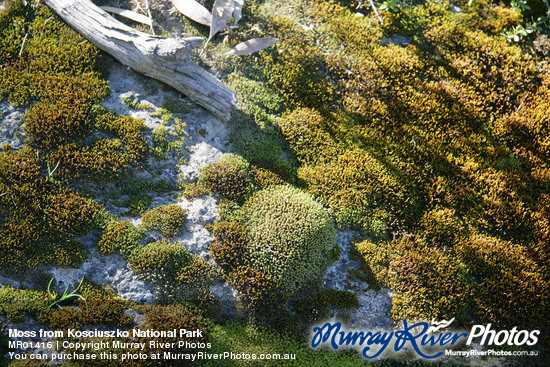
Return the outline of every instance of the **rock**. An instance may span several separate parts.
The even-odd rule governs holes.
[[[26,109],[13,107],[8,101],[1,101],[0,106],[1,119],[0,122],[0,148],[6,144],[10,144],[13,150],[19,150],[23,145],[25,137],[22,121],[22,117]]]
[[[386,45],[389,43],[391,43],[402,46],[406,46],[409,45],[412,39],[410,36],[408,36],[400,34],[395,34],[390,38],[384,37],[380,40],[382,45]]]
[[[360,304],[358,309],[351,312],[351,316],[346,323],[349,327],[363,330],[378,329],[391,329],[393,326],[393,321],[391,317],[391,309],[392,305],[391,294],[391,290],[383,287],[380,291],[376,291],[370,288],[368,283],[355,279],[351,279],[349,274],[350,270],[360,270],[360,263],[350,258],[351,243],[354,238],[358,237],[358,233],[353,231],[338,231],[336,237],[336,243],[341,249],[341,258],[329,268],[326,274],[324,282],[324,287],[339,290],[350,290],[357,294]],[[338,318],[338,313],[333,317]]]

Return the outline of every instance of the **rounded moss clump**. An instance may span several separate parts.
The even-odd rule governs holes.
[[[261,188],[266,188],[270,186],[284,185],[288,183],[280,177],[280,176],[269,170],[261,167],[254,166],[252,170],[252,175],[257,186]]]
[[[253,189],[252,180],[249,173],[249,167],[248,162],[241,157],[233,154],[225,154],[219,162],[213,163],[207,166],[201,173],[199,180],[199,184],[214,193],[231,200],[242,202],[247,198]]]
[[[247,171],[250,169],[250,165],[247,160],[240,156],[236,154],[231,153],[227,153],[222,155],[219,162],[222,163],[226,163],[231,165],[237,169],[243,171]]]
[[[187,343],[184,345],[180,344],[181,339],[177,337],[159,337],[161,338],[142,337],[138,338],[139,342],[144,343],[147,347],[143,352],[150,355],[160,353],[164,353],[168,351],[175,354],[180,353],[187,353],[191,351],[188,345],[200,342],[207,342],[209,338],[208,322],[201,317],[199,311],[185,304],[174,304],[163,306],[159,305],[149,306],[143,306],[141,310],[145,315],[145,323],[138,326],[143,330],[149,329],[156,330],[171,330],[175,329],[180,330],[201,330],[203,334],[185,338]],[[171,348],[153,347],[158,343],[150,343],[153,341],[165,343],[172,346]],[[182,364],[169,363],[168,366],[175,366],[188,365],[184,363]],[[149,363],[143,364],[153,366],[158,365]],[[142,352],[137,350],[130,350],[133,352]]]
[[[251,197],[245,205],[247,223],[249,230],[249,242],[246,250],[246,254],[252,265],[268,275],[280,285],[282,289],[290,294],[294,294],[303,286],[320,279],[327,265],[328,254],[335,237],[334,223],[323,206],[310,195],[289,186],[276,186],[258,192]]]
[[[252,322],[256,317],[261,317],[265,320],[279,317],[285,314],[284,306],[286,305],[286,296],[278,284],[270,276],[259,270],[249,266],[241,266],[229,275],[229,281],[239,294],[239,300],[244,308],[248,311],[248,314]]]
[[[154,283],[169,283],[175,280],[180,270],[193,262],[193,257],[184,246],[164,240],[163,241],[151,243],[142,247],[137,248],[133,253],[130,260],[131,267],[139,276]]]
[[[164,205],[152,209],[143,214],[142,221],[142,227],[146,230],[154,230],[160,232],[162,236],[172,238],[180,236],[182,233],[182,228],[185,222],[186,216],[186,211],[176,204],[169,205]]]
[[[220,275],[217,269],[214,265],[200,257],[194,255],[192,263],[180,270],[177,277],[177,281],[179,282],[179,286],[177,298],[180,299],[184,299],[197,298],[201,292],[205,293],[209,286],[214,284],[220,281]]]
[[[248,242],[248,239],[245,225],[238,221],[223,221],[216,224],[213,231],[216,240],[210,247],[212,257],[221,268],[225,271],[230,271],[235,269],[239,266],[243,265],[247,262],[244,257],[244,253]]]
[[[126,257],[130,256],[134,249],[138,247],[144,235],[142,231],[135,227],[128,221],[117,221],[110,224],[102,234],[98,242],[98,252],[104,255],[109,255],[115,253],[119,253]]]

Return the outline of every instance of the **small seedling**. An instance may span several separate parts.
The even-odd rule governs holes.
[[[86,299],[83,296],[76,293],[80,288],[83,282],[84,278],[83,277],[77,287],[70,293],[68,293],[69,286],[67,286],[62,295],[58,299],[58,295],[54,293],[50,290],[52,283],[54,279],[53,277],[48,284],[47,291],[52,301],[52,303],[46,309],[51,309],[52,307],[57,306],[62,309],[60,303],[71,298],[78,298],[84,301],[86,308],[86,312],[88,312],[88,308]]]
[[[52,171],[50,164],[48,163],[50,162],[46,162],[47,164],[47,171],[48,169],[47,179],[53,183],[56,183],[57,185],[57,181],[53,178],[53,175],[58,168],[60,163],[60,161],[58,161]],[[40,160],[40,156],[38,150],[36,153],[38,159]]]

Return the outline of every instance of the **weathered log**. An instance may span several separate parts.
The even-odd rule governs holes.
[[[97,47],[111,55],[123,64],[145,75],[161,81],[171,86],[184,94],[217,116],[225,120],[230,118],[231,107],[237,103],[235,93],[228,88],[212,75],[192,61],[192,48],[201,45],[203,40],[197,37],[185,38],[166,38],[147,34],[136,30],[120,22],[88,0],[43,0],[46,4],[68,24],[85,38]]]

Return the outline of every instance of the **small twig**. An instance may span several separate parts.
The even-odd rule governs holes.
[[[145,3],[147,14],[150,20],[150,26],[152,34],[155,35],[155,33],[153,25],[153,20],[152,15],[150,9],[149,0],[145,0]]]
[[[14,203],[14,207],[16,205],[13,195],[13,194],[10,195],[13,205]],[[0,197],[1,197],[9,193],[10,192],[5,192],[1,194],[0,193]]]
[[[522,107],[525,101],[529,95],[529,93],[527,93],[524,97],[519,105],[516,110],[516,112],[520,111],[520,110]]]
[[[141,5],[140,0],[135,0],[134,2],[136,3],[137,7],[140,11],[148,16],[150,20],[149,26],[153,35],[156,35],[154,29],[154,23],[150,9],[149,2],[148,0],[145,0],[145,5],[146,9],[144,9]]]
[[[19,53],[19,57],[21,57],[24,47],[26,40],[28,36],[28,33],[26,33],[22,42],[22,43]]]
[[[139,0],[136,0],[134,1],[138,9],[142,11],[143,13],[147,13],[146,12],[141,5],[141,4]]]
[[[379,20],[382,26],[384,24],[383,21],[383,20],[379,14],[377,9],[373,1],[374,0],[369,0],[371,6]]]

